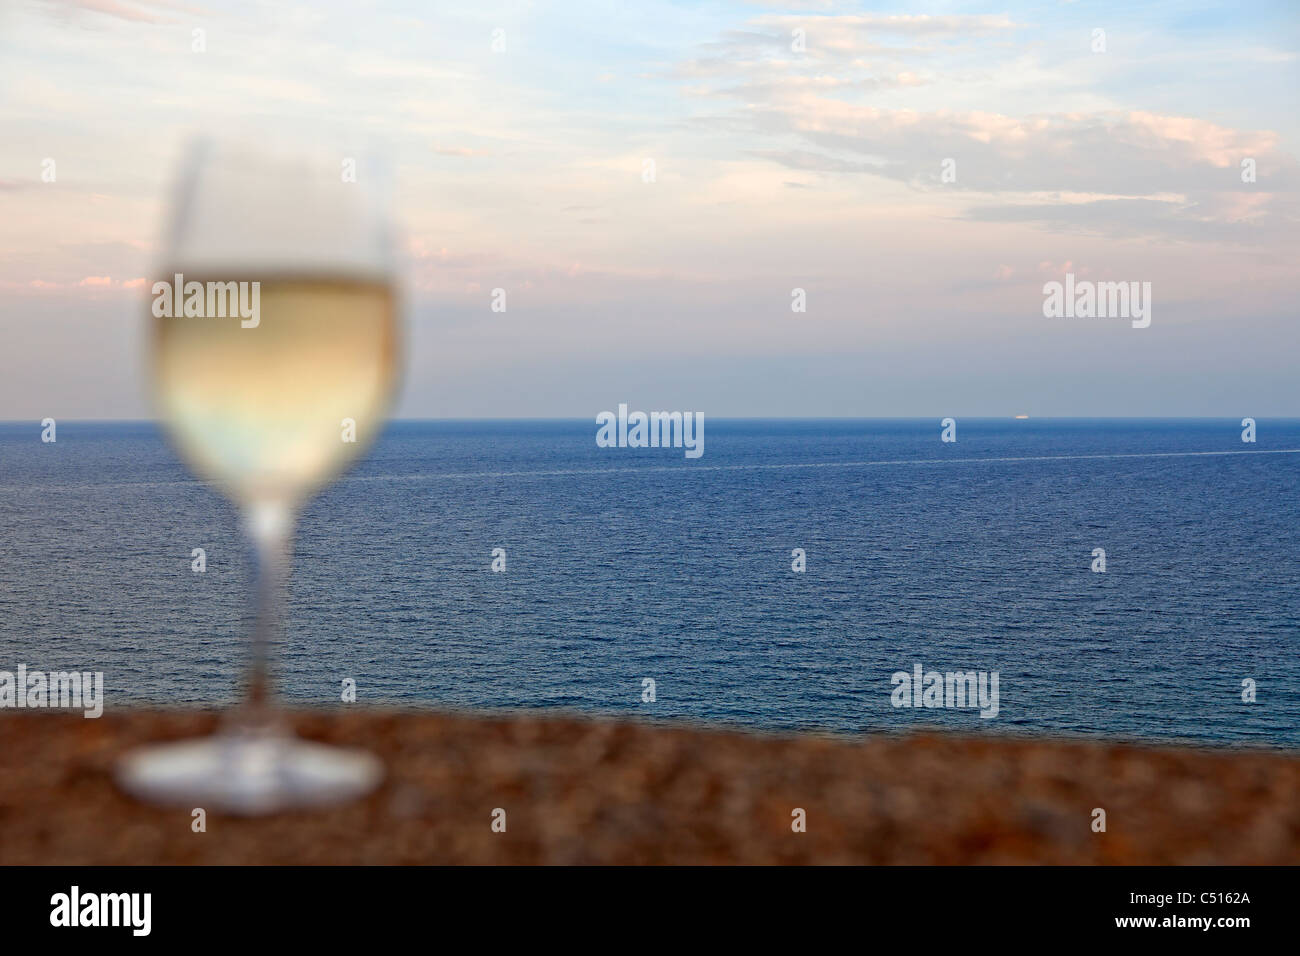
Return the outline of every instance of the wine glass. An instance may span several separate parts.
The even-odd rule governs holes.
[[[370,754],[294,738],[269,698],[268,651],[281,617],[295,518],[302,505],[349,464],[380,431],[398,378],[398,304],[393,231],[386,207],[387,183],[377,166],[331,152],[201,140],[192,146],[185,159],[150,306],[153,384],[171,440],[196,473],[217,485],[237,506],[257,554],[257,612],[246,696],[212,737],[143,748],[124,757],[116,771],[122,788],[146,800],[251,814],[342,801],[369,792],[382,778],[382,764]]]

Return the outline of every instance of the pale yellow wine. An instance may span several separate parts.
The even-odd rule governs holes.
[[[242,328],[240,317],[152,317],[156,385],[162,409],[182,453],[203,476],[221,484],[241,504],[273,501],[296,505],[327,482],[379,434],[395,387],[398,337],[395,295],[388,283],[307,277],[271,277],[260,282],[260,323],[254,328]],[[185,281],[206,282],[208,276],[186,275]],[[344,420],[356,423],[352,433]]]

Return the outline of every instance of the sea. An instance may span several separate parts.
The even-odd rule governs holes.
[[[393,706],[476,711],[566,711],[787,732],[886,733],[928,727],[973,734],[1026,734],[1297,748],[1300,735],[1300,420],[1258,419],[1255,443],[1243,443],[1240,420],[956,419],[956,441],[942,442],[940,420],[706,420],[704,455],[689,459],[681,448],[598,448],[595,420],[395,421],[352,469],[306,506],[299,519],[287,619],[274,653],[277,691],[293,707]],[[0,423],[0,669],[102,671],[106,707],[224,706],[239,698],[251,624],[254,562],[233,506],[186,470],[157,424],[59,422],[51,444],[37,422]],[[969,706],[912,706],[924,700],[897,691],[919,665],[921,672],[998,674],[997,715]]]

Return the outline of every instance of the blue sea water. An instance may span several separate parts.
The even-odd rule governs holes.
[[[297,540],[289,622],[275,657],[280,693],[301,705],[338,705],[342,679],[355,678],[359,702],[460,708],[549,708],[719,722],[766,730],[892,731],[919,723],[974,732],[1068,733],[1229,743],[1300,745],[1300,453],[1300,421],[1260,419],[1257,444],[1242,444],[1238,420],[959,420],[957,443],[942,444],[938,420],[706,421],[704,457],[688,461],[680,449],[598,449],[593,421],[403,422],[393,423],[365,459],[304,510]],[[103,670],[108,704],[217,704],[237,696],[249,629],[252,561],[231,505],[189,475],[155,425],[59,423],[56,444],[42,444],[36,423],[0,424],[0,669]],[[1000,714],[983,720],[975,710],[894,708],[891,675],[919,663],[927,669],[999,672]],[[191,572],[191,548],[206,549],[207,572]],[[791,571],[793,548],[806,550],[807,572]],[[506,549],[506,571],[491,571],[493,548]],[[1257,702],[1241,701],[1245,678],[1257,681]],[[1106,549],[1107,572],[1090,571],[1097,547]],[[643,678],[656,681],[656,701],[642,702]]]

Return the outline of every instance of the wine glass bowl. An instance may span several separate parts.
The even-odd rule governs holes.
[[[331,479],[367,445],[382,425],[396,364],[395,300],[391,285],[381,280],[286,275],[246,281],[259,281],[259,321],[257,327],[243,328],[237,318],[154,318],[153,363],[157,397],[175,442],[195,469],[219,485],[242,507],[279,500],[294,508]]]

